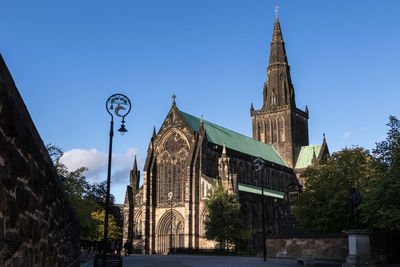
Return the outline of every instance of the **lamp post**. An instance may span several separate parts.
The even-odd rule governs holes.
[[[125,118],[131,110],[131,103],[128,97],[122,94],[114,94],[107,99],[106,104],[106,109],[108,113],[109,113],[111,117],[109,139],[108,169],[107,174],[107,186],[105,206],[105,213],[104,232],[103,255],[103,266],[105,266],[105,260],[107,244],[108,230],[109,201],[110,197],[110,187],[111,171],[112,149],[112,141],[114,133],[113,128],[114,123],[114,119],[113,112],[118,117],[122,117],[121,125],[120,129],[117,130],[122,134],[126,133],[127,131],[125,127]]]
[[[265,216],[264,211],[265,213],[264,198],[264,183],[262,175],[262,171],[264,167],[264,160],[260,159],[262,158],[257,158],[252,162],[255,164],[255,168],[256,172],[260,174],[261,172],[261,175],[259,175],[261,180],[261,185],[262,197],[261,195],[262,201],[262,221],[263,241],[263,256],[265,262],[266,260],[266,245],[265,226]]]
[[[173,227],[172,229],[173,224],[172,226],[173,215],[172,211],[173,201],[173,192],[169,192],[168,195],[168,202],[170,205],[171,218],[170,227],[170,244],[169,249],[171,253],[172,251],[172,235]]]

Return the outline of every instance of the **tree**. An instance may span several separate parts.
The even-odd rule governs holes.
[[[250,235],[245,231],[240,206],[237,200],[236,195],[227,193],[219,182],[216,187],[212,190],[206,203],[209,212],[207,220],[204,222],[205,226],[206,238],[209,240],[214,240],[218,242],[220,246],[220,248],[227,249],[235,246],[236,249],[240,248],[249,239]]]
[[[374,159],[366,149],[356,147],[351,149],[347,148],[333,154],[330,158],[315,165],[310,166],[303,172],[302,177],[305,181],[305,189],[295,203],[295,208],[296,217],[304,228],[316,232],[325,233],[340,232],[349,229],[353,227],[353,217],[351,209],[350,196],[350,190],[353,186],[361,193],[362,199],[367,191],[367,181],[375,174],[374,163]]]
[[[95,202],[99,205],[99,206],[104,207],[105,203],[107,188],[107,183],[108,182],[104,181],[100,183],[94,183],[90,186],[88,192],[87,190],[86,198]],[[123,220],[120,209],[119,207],[114,205],[115,197],[111,194],[110,193],[109,211],[116,221],[118,226],[122,227],[123,223]]]
[[[96,221],[97,228],[96,226],[96,231],[94,239],[95,241],[99,241],[103,240],[104,234],[103,229],[104,231],[105,211],[103,210],[101,211],[96,211],[91,213],[91,217]],[[108,240],[111,241],[120,240],[122,237],[122,232],[120,227],[118,226],[116,221],[114,217],[110,214],[109,216],[108,233]]]
[[[318,232],[339,232],[352,227],[352,214],[350,210],[350,206],[348,189],[353,186],[357,188],[361,194],[360,213],[360,219],[364,226],[373,229],[381,229],[393,232],[400,232],[400,122],[395,116],[389,116],[389,129],[386,140],[377,143],[372,155],[367,151],[361,148],[345,149],[332,155],[327,161],[308,167],[301,176],[305,179],[305,190],[296,202],[296,215],[304,228]]]
[[[87,198],[92,200],[98,203],[105,203],[107,188],[107,183],[108,182],[104,181],[100,183],[93,183],[89,189],[87,193]],[[113,204],[115,199],[113,195],[111,193],[110,195],[110,204]]]
[[[372,151],[376,159],[376,170],[375,175],[368,180],[368,191],[365,197],[365,201],[361,205],[363,212],[363,220],[369,227],[383,229],[389,231],[400,232],[400,121],[395,117],[390,115],[388,126],[390,127],[386,140],[381,142],[376,143],[376,148]]]
[[[49,154],[52,159],[57,172],[60,177],[62,177],[62,181],[63,187],[76,212],[81,228],[81,239],[86,240],[94,240],[96,233],[97,221],[92,218],[91,213],[101,208],[96,202],[86,198],[88,192],[91,186],[90,185],[83,174],[87,169],[84,167],[78,168],[77,170],[70,172],[64,164],[62,164],[60,160],[63,154],[63,151],[60,147],[48,144],[47,147]]]

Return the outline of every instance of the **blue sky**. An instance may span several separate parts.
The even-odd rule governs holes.
[[[89,167],[88,177],[93,181],[104,180],[108,146],[109,116],[105,110],[105,101],[113,93],[123,93],[130,97],[134,108],[126,119],[127,134],[123,136],[116,134],[114,140],[113,177],[112,192],[122,204],[134,153],[138,156],[139,168],[143,166],[153,126],[158,130],[171,106],[171,96],[176,93],[178,109],[197,116],[203,114],[205,119],[251,137],[250,103],[258,110],[262,104],[262,89],[265,79],[274,19],[274,5],[280,5],[279,15],[296,95],[297,106],[301,109],[308,105],[310,113],[309,126],[310,144],[320,143],[325,132],[330,152],[337,151],[347,146],[358,145],[370,149],[386,137],[388,115],[399,116],[400,52],[399,17],[400,1],[240,1],[230,0],[174,1],[16,1],[0,0],[0,52],[5,60],[44,142],[59,145],[66,151],[65,163],[72,168],[82,165]]]

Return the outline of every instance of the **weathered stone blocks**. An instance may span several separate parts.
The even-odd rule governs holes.
[[[267,251],[268,257],[293,258],[328,260],[340,260],[342,261],[346,258],[348,246],[346,237],[335,237],[331,238],[273,238],[267,239]]]
[[[71,204],[66,196],[50,158],[42,141],[19,94],[4,62],[0,54],[0,266],[79,266],[79,250],[80,230],[78,220]]]

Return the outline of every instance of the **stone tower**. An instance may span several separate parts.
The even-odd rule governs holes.
[[[263,93],[263,107],[259,110],[254,110],[253,105],[251,105],[250,111],[252,119],[253,133],[253,138],[262,142],[273,145],[274,147],[290,167],[294,168],[301,146],[309,145],[308,130],[308,110],[306,106],[305,112],[297,108],[295,102],[295,95],[293,85],[291,81],[290,70],[288,63],[283,39],[279,21],[277,16],[274,26],[269,62],[267,69],[267,79],[264,84]]]

